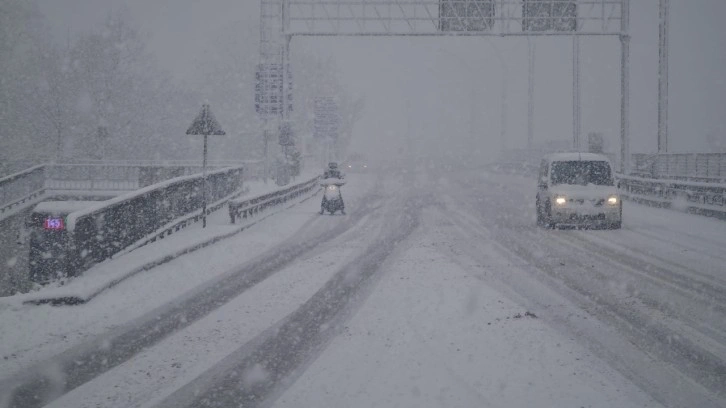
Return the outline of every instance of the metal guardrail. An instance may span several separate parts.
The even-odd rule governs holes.
[[[698,182],[668,179],[657,179],[634,176],[617,175],[622,196],[627,199],[652,206],[677,209],[697,214],[726,219],[726,183],[720,183]]]
[[[236,219],[246,219],[264,211],[269,208],[286,202],[308,192],[318,186],[319,176],[308,181],[280,190],[257,197],[243,200],[230,200],[228,208],[231,223],[235,225]]]

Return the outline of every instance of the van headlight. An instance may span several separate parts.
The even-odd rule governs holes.
[[[614,205],[618,204],[618,197],[614,195],[608,197],[607,201],[609,205]]]
[[[556,204],[561,206],[566,204],[567,202],[567,201],[566,197],[562,196],[556,196],[555,198],[555,202]]]

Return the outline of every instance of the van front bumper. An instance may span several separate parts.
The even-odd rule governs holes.
[[[551,222],[560,225],[607,225],[617,223],[621,221],[621,212],[619,206],[611,206],[613,207],[590,208],[577,208],[570,207],[556,208],[552,208],[551,215]]]

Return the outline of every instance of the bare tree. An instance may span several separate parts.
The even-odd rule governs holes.
[[[0,4],[0,124],[0,166],[5,168],[0,170],[5,173],[42,160],[46,152],[41,142],[38,124],[34,117],[39,96],[35,91],[38,74],[38,69],[33,63],[34,56],[38,51],[39,33],[38,28],[42,26],[42,17],[32,2],[20,0],[2,0]]]
[[[64,143],[74,120],[75,113],[73,102],[77,96],[77,86],[72,74],[70,56],[70,38],[64,46],[58,47],[48,43],[44,43],[42,52],[37,53],[36,58],[41,75],[37,84],[39,94],[42,96],[39,112],[39,117],[45,119],[53,129],[55,136],[53,155],[58,162],[64,157]]]
[[[109,15],[100,30],[80,36],[71,49],[73,83],[77,84],[76,108],[77,114],[74,123],[80,138],[77,144],[83,147],[79,153],[88,156],[99,158],[132,159],[161,159],[182,156],[184,142],[182,126],[187,125],[189,114],[183,109],[189,93],[175,87],[169,74],[158,69],[151,55],[147,53],[145,40],[132,23],[127,11],[120,9]]]
[[[312,136],[313,121],[314,117],[313,110],[315,97],[324,96],[334,97],[338,104],[340,120],[338,131],[338,137],[333,146],[336,157],[344,157],[350,143],[355,123],[361,118],[365,103],[364,98],[351,95],[338,78],[339,70],[334,59],[330,58],[326,60],[317,57],[301,48],[295,56],[295,61],[300,65],[296,67],[297,76],[295,89],[296,95],[296,109],[294,116],[302,129],[306,129],[305,133]]]

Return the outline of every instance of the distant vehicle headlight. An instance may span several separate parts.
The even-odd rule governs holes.
[[[612,205],[616,205],[618,202],[618,197],[616,196],[609,196],[607,200],[608,204]]]
[[[337,189],[337,186],[335,185],[328,185],[327,188],[328,190],[333,191]]]
[[[555,203],[558,205],[565,205],[567,201],[566,197],[562,196],[559,196],[555,197]]]

